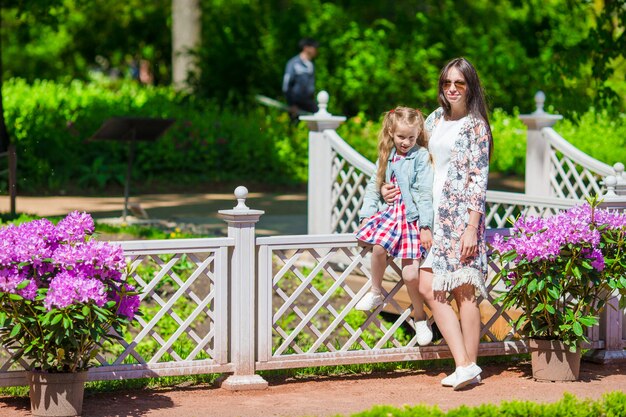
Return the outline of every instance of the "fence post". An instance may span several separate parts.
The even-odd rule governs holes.
[[[623,339],[624,325],[624,311],[619,308],[619,295],[613,295],[608,301],[606,306],[600,318],[600,339],[604,339],[604,348],[587,352],[585,359],[592,362],[604,364],[621,363],[626,363],[626,352]]]
[[[333,116],[327,110],[329,96],[326,91],[321,91],[317,96],[319,111],[312,115],[300,116],[300,120],[306,121],[309,129],[308,176],[308,201],[307,205],[308,229],[308,234],[328,234],[333,233],[331,222],[332,208],[332,201],[331,197],[333,180],[332,175],[332,166],[333,160],[332,149],[328,139],[322,131],[329,129],[335,130],[346,118],[342,116]]]
[[[220,210],[219,215],[228,225],[228,237],[234,238],[235,242],[231,258],[230,271],[230,309],[229,332],[231,360],[234,366],[234,374],[225,379],[221,385],[224,389],[235,390],[254,390],[267,388],[268,384],[261,376],[255,374],[256,307],[256,276],[255,225],[259,220],[264,211],[251,209],[244,204],[248,194],[248,190],[242,186],[235,188],[235,195],[238,202],[237,206],[230,210]]]
[[[626,198],[626,174],[624,164],[620,162],[613,164],[615,175],[616,182],[615,187],[615,193],[619,196]]]
[[[543,108],[545,100],[545,95],[542,91],[538,91],[535,95],[536,109],[532,114],[518,116],[527,127],[527,143],[525,173],[525,194],[539,196],[550,196],[550,148],[548,140],[543,135],[541,130],[546,127],[552,127],[557,121],[562,119],[562,115],[553,115],[545,112]]]
[[[626,213],[626,180],[621,177],[623,169],[623,165],[620,163],[614,165],[616,166],[621,165],[621,172],[620,170],[616,168],[616,175],[609,175],[603,178],[602,184],[605,188],[604,193],[602,196],[602,200],[599,206],[601,208],[621,211]]]
[[[600,318],[599,335],[599,339],[604,340],[604,348],[587,352],[584,359],[598,363],[605,364],[621,362],[622,363],[626,362],[626,352],[624,342],[626,338],[625,328],[626,324],[626,319],[624,315],[624,311],[619,308],[619,296],[616,292],[607,302],[607,304]],[[616,176],[606,176],[603,181],[606,189],[599,207],[605,209],[626,211],[626,194],[623,193],[623,188],[620,190],[621,196],[617,191],[619,186],[623,187],[626,181],[622,176],[624,169],[623,164],[618,163],[614,165]]]

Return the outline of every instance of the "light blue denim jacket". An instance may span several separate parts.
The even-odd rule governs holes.
[[[396,153],[395,147],[390,154],[387,164],[385,183],[390,183],[392,172],[395,173],[402,197],[405,204],[407,221],[411,222],[418,220],[419,228],[428,227],[432,229],[433,223],[433,213],[432,190],[434,173],[428,150],[423,147],[415,147],[407,153],[406,157],[395,162],[391,162]],[[387,205],[382,198],[380,191],[376,183],[376,175],[372,175],[366,188],[363,204],[359,214],[361,220],[386,209]],[[376,167],[378,169],[378,160]]]

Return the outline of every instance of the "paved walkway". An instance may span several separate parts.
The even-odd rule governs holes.
[[[225,223],[218,217],[218,210],[229,209],[237,204],[233,193],[214,192],[216,193],[185,193],[151,194],[131,196],[129,206],[138,203],[152,221],[168,222],[191,226],[203,233],[222,235],[226,233]],[[307,197],[306,193],[250,192],[246,204],[251,208],[266,211],[257,225],[257,234],[261,236],[289,234],[307,234]],[[63,216],[74,210],[87,211],[96,219],[113,223],[121,223],[124,204],[123,196],[113,197],[50,196],[18,196],[16,203],[17,212],[32,214],[42,216]],[[524,182],[514,177],[506,177],[495,173],[490,175],[489,189],[523,192]],[[0,195],[0,213],[8,213],[10,206],[9,196]],[[132,222],[138,220],[130,215],[126,222]]]
[[[181,224],[194,225],[201,230],[213,234],[225,234],[225,223],[218,216],[218,210],[231,209],[236,205],[234,194],[220,193],[209,193],[205,194],[156,194],[131,197],[129,206],[138,203],[150,219]],[[257,235],[306,234],[307,229],[306,204],[306,194],[302,193],[281,194],[277,193],[250,193],[245,203],[251,208],[266,211],[257,225]],[[16,212],[47,216],[63,216],[72,210],[86,211],[98,220],[121,224],[124,204],[124,197],[51,196],[47,197],[18,196],[16,203]],[[0,212],[9,212],[10,205],[8,196],[0,196]],[[137,219],[129,216],[126,221],[133,222]]]
[[[514,400],[550,403],[560,400],[565,393],[570,393],[581,399],[599,399],[606,393],[616,391],[626,392],[626,369],[622,366],[603,366],[583,362],[579,382],[538,382],[532,379],[530,363],[525,362],[518,365],[502,364],[483,365],[483,384],[455,392],[451,388],[441,387],[440,380],[450,368],[432,367],[425,371],[393,371],[362,375],[327,376],[302,378],[278,377],[269,379],[269,388],[261,391],[230,392],[210,385],[198,386],[181,385],[173,388],[153,390],[149,389],[119,391],[108,393],[85,393],[83,416],[96,417],[121,416],[180,417],[300,417],[304,416],[327,417],[339,415],[346,416],[369,409],[376,405],[415,406],[420,404],[435,405],[445,411],[465,405],[496,404]],[[28,398],[0,397],[0,417],[25,417],[30,415]]]

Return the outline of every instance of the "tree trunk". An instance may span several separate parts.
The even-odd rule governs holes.
[[[190,77],[198,78],[199,68],[197,64],[197,56],[193,53],[198,50],[201,44],[201,12],[199,0],[172,0],[172,82],[175,88],[179,90],[191,90]]]

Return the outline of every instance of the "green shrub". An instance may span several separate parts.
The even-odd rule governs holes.
[[[622,113],[617,117],[612,116],[606,110],[602,111],[597,111],[591,107],[588,111],[580,115],[575,114],[572,119],[565,119],[557,123],[554,128],[558,133],[580,150],[605,163],[612,165],[617,162],[626,163],[626,114]]]
[[[300,183],[306,180],[306,129],[303,124],[291,130],[287,115],[263,108],[245,111],[238,109],[221,109],[213,102],[177,94],[169,88],[142,87],[134,83],[87,83],[75,81],[68,85],[41,80],[29,86],[24,80],[12,79],[4,84],[5,115],[10,135],[16,143],[18,156],[18,188],[24,191],[53,192],[63,189],[100,189],[111,184],[122,184],[125,176],[128,151],[127,142],[113,141],[88,141],[106,119],[115,116],[138,116],[176,119],[175,124],[156,142],[138,142],[133,165],[133,185],[158,182],[182,185],[224,181],[254,181],[260,183],[281,184]]]
[[[132,190],[153,190],[161,186],[197,186],[208,183],[237,181],[271,185],[303,184],[307,181],[308,158],[307,143],[308,130],[304,122],[291,126],[286,113],[262,107],[246,110],[239,107],[220,107],[212,101],[178,94],[166,87],[143,87],[131,82],[112,83],[75,81],[67,85],[48,81],[38,81],[30,85],[19,79],[11,79],[3,85],[5,116],[10,135],[17,144],[18,160],[18,189],[22,192],[55,193],[61,190],[81,193],[99,191],[111,186],[121,187],[124,183],[128,153],[127,143],[118,141],[88,141],[106,119],[115,116],[147,116],[176,119],[174,125],[157,142],[138,142],[133,165]],[[606,112],[590,110],[572,120],[563,120],[554,127],[565,139],[593,157],[609,164],[626,160],[626,116],[612,117]],[[512,115],[495,108],[490,117],[494,140],[491,171],[520,176],[524,174],[526,138],[525,126],[518,118],[517,109]],[[338,133],[353,147],[371,161],[377,158],[377,138],[381,117],[371,118],[362,111],[338,127]],[[6,193],[6,182],[0,180],[0,192]]]
[[[490,171],[523,176],[525,171],[526,141],[526,127],[518,117],[519,113],[516,109],[513,115],[509,115],[501,109],[495,109],[490,116],[490,122],[494,143],[490,166]]]
[[[354,414],[350,417],[480,417],[495,417],[499,416],[516,417],[582,417],[611,416],[624,416],[626,411],[626,393],[616,391],[605,395],[597,401],[589,400],[581,400],[570,394],[566,393],[562,399],[552,404],[542,404],[526,401],[517,401],[503,402],[499,405],[485,404],[475,407],[463,406],[444,412],[437,407],[422,405],[399,408],[388,406],[376,406],[370,410]]]

